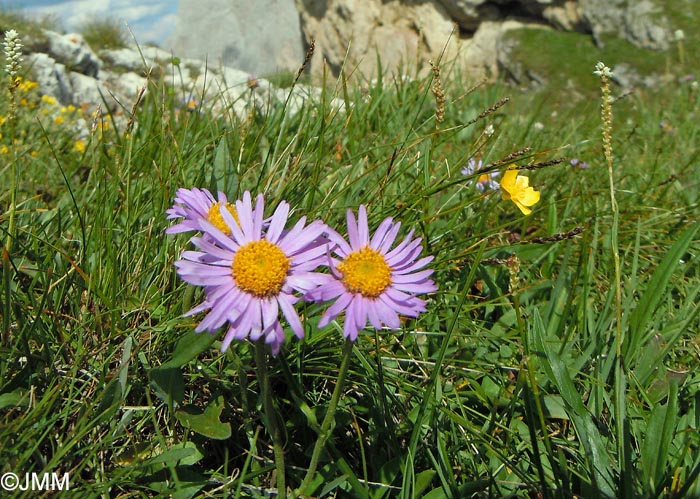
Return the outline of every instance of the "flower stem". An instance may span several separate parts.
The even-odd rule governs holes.
[[[301,494],[305,493],[311,482],[318,466],[318,462],[326,442],[330,436],[335,422],[335,414],[349,366],[354,343],[351,340],[347,339],[343,349],[341,364],[336,384],[331,400],[320,429],[318,438],[315,444],[312,455],[310,464],[304,479],[298,489],[294,491],[293,497],[297,497]]]
[[[267,363],[266,346],[263,338],[256,342],[256,365],[258,378],[261,388],[261,393],[263,401],[263,420],[267,431],[272,439],[275,465],[277,478],[277,497],[281,499],[286,499],[285,467],[284,456],[284,452],[281,433],[277,420],[270,388],[270,382],[267,369]]]

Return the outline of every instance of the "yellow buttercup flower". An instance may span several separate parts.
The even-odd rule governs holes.
[[[49,105],[56,105],[57,103],[57,101],[53,96],[47,95],[46,94],[41,96],[41,101]]]
[[[34,81],[24,79],[20,79],[20,83],[18,85],[18,89],[23,92],[28,92],[37,87],[38,83]]]
[[[529,177],[518,175],[518,169],[509,169],[504,174],[500,184],[502,191],[504,200],[512,200],[525,216],[529,214],[533,211],[529,208],[539,202],[541,194],[529,185]]]

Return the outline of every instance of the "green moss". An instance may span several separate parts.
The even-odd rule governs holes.
[[[590,35],[534,28],[524,28],[507,33],[508,41],[514,45],[509,58],[515,64],[519,64],[525,69],[544,79],[550,92],[574,91],[586,96],[598,89],[598,80],[592,77],[593,69],[597,61],[603,61],[612,68],[621,63],[627,64],[642,76],[668,72],[674,56],[670,51],[654,51],[637,47],[627,41],[611,36],[602,37],[603,48],[597,47]]]

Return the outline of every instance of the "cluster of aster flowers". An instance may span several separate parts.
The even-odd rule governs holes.
[[[478,161],[471,157],[468,161],[467,166],[461,170],[462,175],[469,177],[479,174],[475,185],[476,189],[482,192],[489,190],[498,190],[500,186],[497,180],[496,180],[499,175],[499,171],[482,172],[483,164],[482,160],[480,158]],[[471,184],[471,180],[469,180],[467,185]]]
[[[387,217],[371,236],[365,206],[360,206],[356,218],[351,209],[347,213],[347,239],[318,219],[307,224],[306,217],[301,217],[291,228],[287,227],[290,205],[281,201],[270,218],[264,218],[264,199],[261,193],[254,202],[249,191],[233,203],[220,191],[216,198],[206,189],[181,189],[177,191],[174,204],[167,212],[168,218],[178,222],[166,229],[169,234],[196,232],[190,241],[197,250],[184,250],[175,265],[184,282],[204,288],[204,300],[184,315],[206,314],[196,328],[196,332],[226,330],[221,349],[226,350],[233,340],[264,340],[276,356],[286,338],[280,320],[280,312],[298,339],[304,338],[304,328],[295,307],[298,301],[332,302],[321,317],[319,328],[344,313],[343,335],[353,342],[368,324],[377,329],[399,329],[401,315],[415,318],[425,310],[425,301],[416,296],[438,290],[430,277],[434,270],[425,268],[433,260],[432,256],[419,258],[422,251],[421,238],[413,238],[413,230],[398,244],[394,246],[401,224]]]

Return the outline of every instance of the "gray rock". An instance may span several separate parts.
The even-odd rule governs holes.
[[[92,110],[99,106],[105,107],[111,110],[115,110],[116,106],[113,98],[111,98],[108,88],[105,83],[95,78],[76,72],[69,72],[69,78],[72,90],[71,103],[76,106]]]
[[[583,24],[594,36],[599,44],[602,34],[609,33],[622,38],[638,46],[655,50],[665,49],[669,46],[670,34],[666,27],[668,22],[655,5],[649,0],[637,0],[631,3],[624,0],[579,0]]]
[[[85,41],[82,35],[73,33],[63,35],[49,30],[44,30],[49,45],[48,54],[58,62],[63,64],[72,71],[76,71],[89,76],[96,77],[102,64],[100,60]]]
[[[30,71],[38,85],[42,94],[51,96],[64,105],[72,104],[73,91],[68,73],[67,73],[65,65],[61,64],[45,53],[34,53],[28,55],[26,58]]]
[[[174,34],[168,43],[175,53],[184,57],[207,59],[215,64],[219,62],[227,66],[236,67],[253,74],[261,75],[284,71],[293,71],[301,65],[305,54],[298,13],[294,5],[294,0],[257,0],[253,2],[246,0],[181,0],[178,9],[177,25]]]
[[[152,67],[154,65],[154,61],[133,48],[122,48],[120,49],[115,49],[105,50],[100,53],[102,60],[113,67],[117,67],[131,71],[137,71]]]
[[[624,36],[629,41],[636,45],[655,50],[668,49],[670,36],[670,31],[664,27],[667,23],[660,11],[650,0],[641,0],[634,3],[634,7],[628,6],[624,13],[625,29]]]
[[[125,96],[128,101],[132,102],[145,86],[147,88],[148,80],[144,77],[134,73],[127,73],[111,80],[116,95]]]

